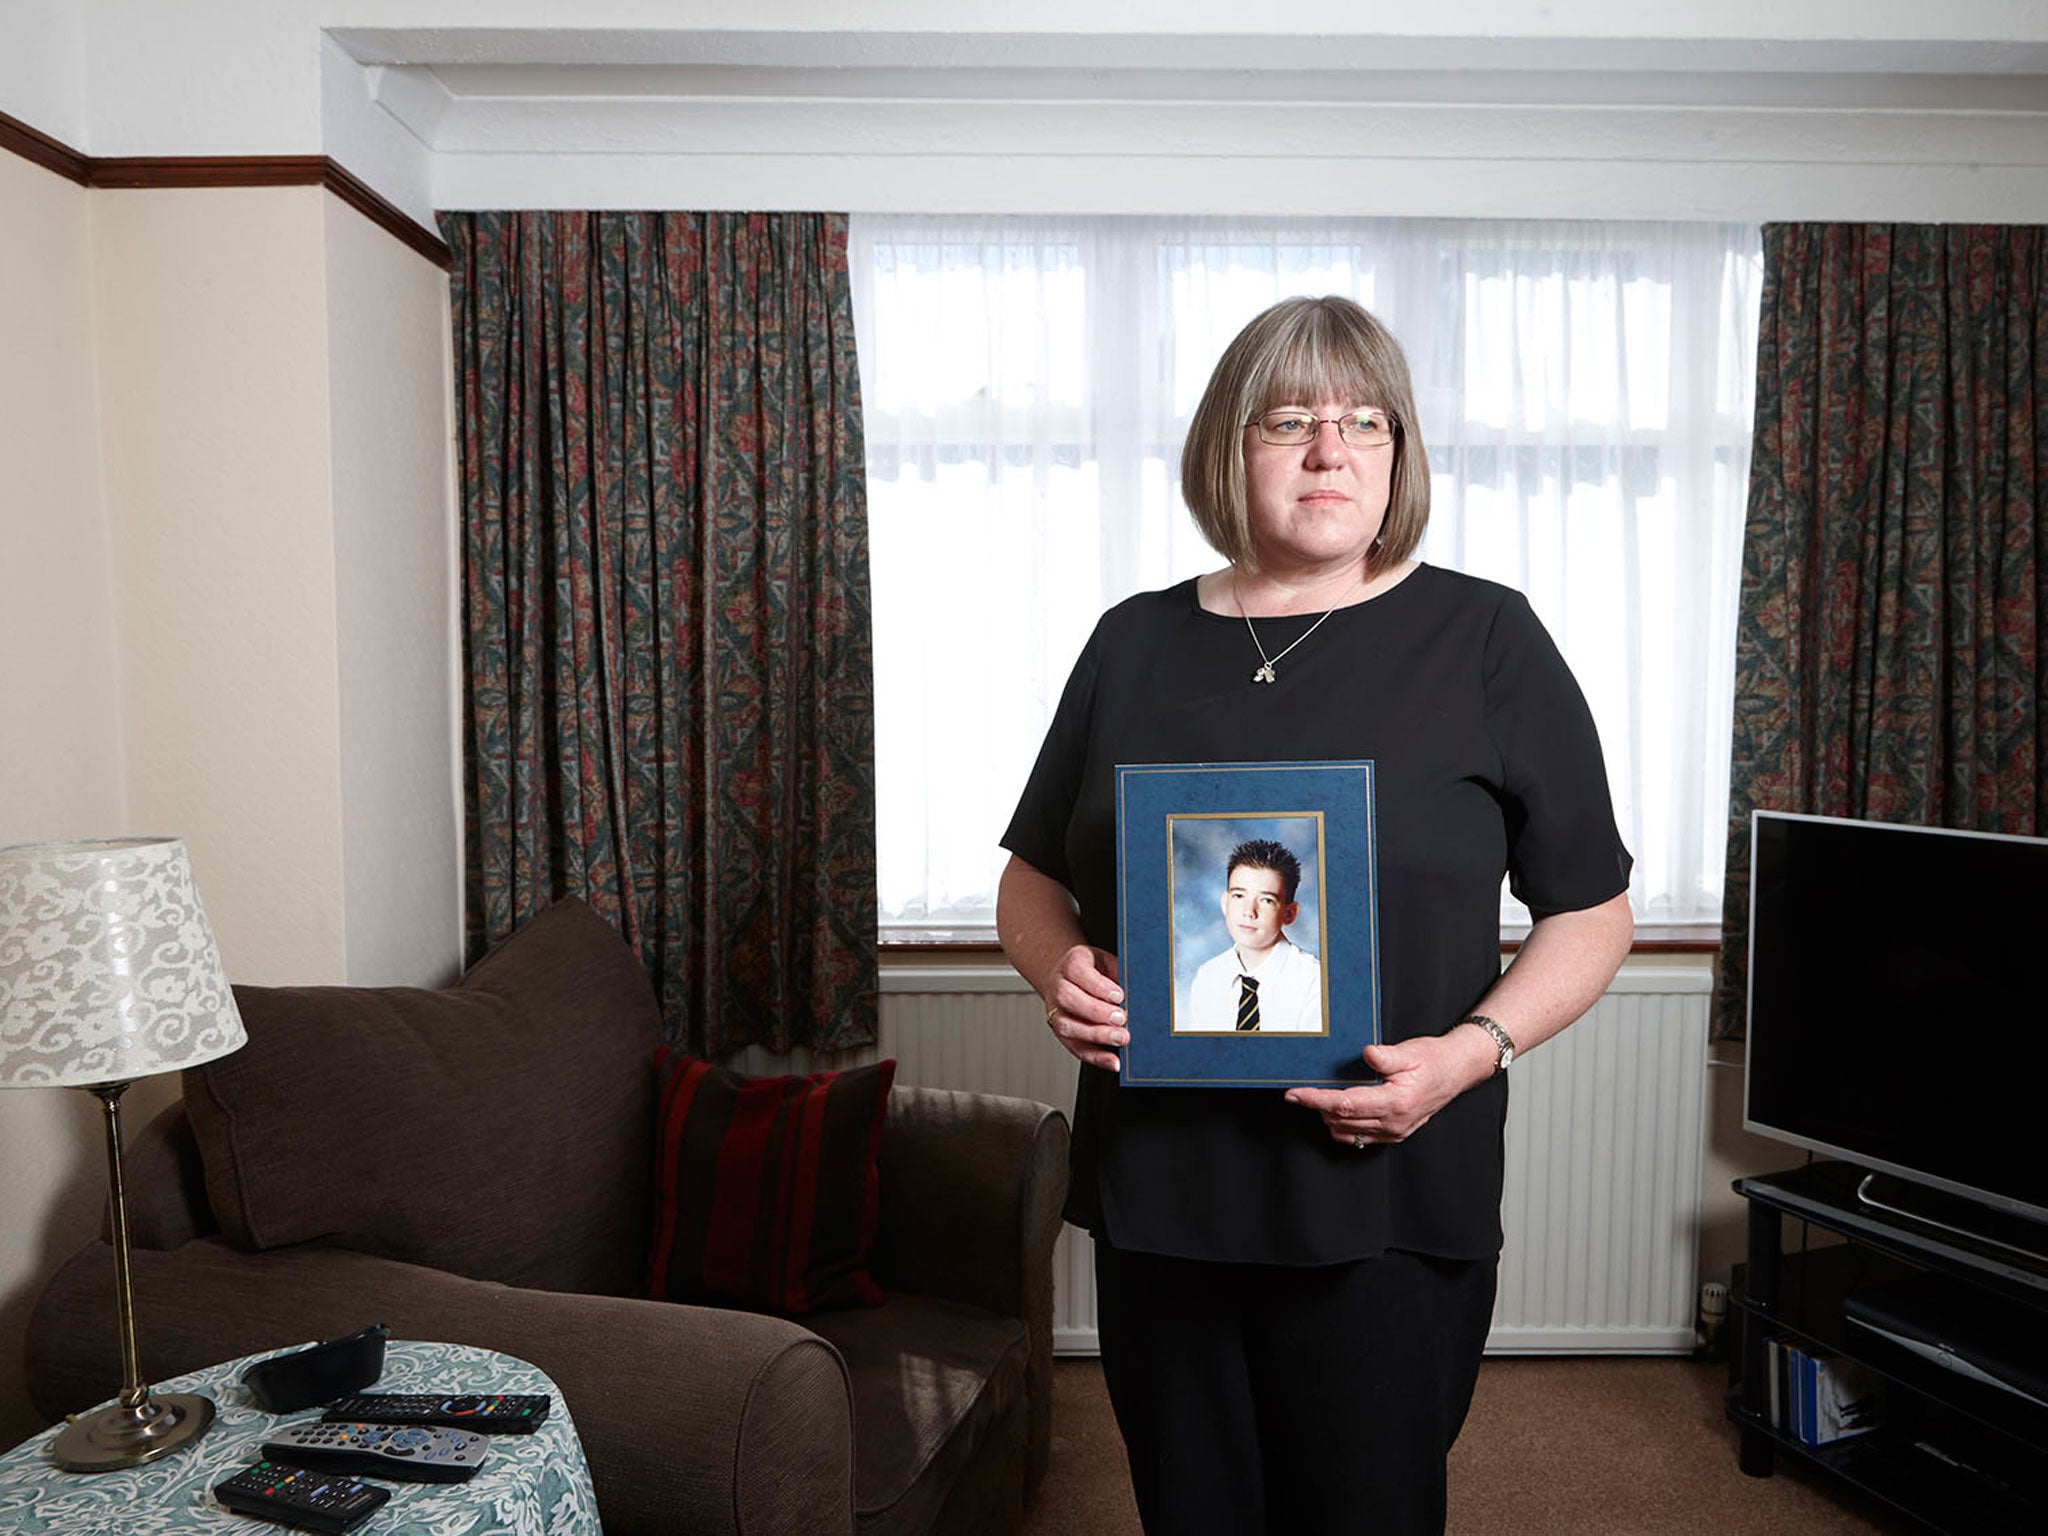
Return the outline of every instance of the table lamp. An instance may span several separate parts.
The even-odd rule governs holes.
[[[80,1086],[100,1099],[104,1110],[123,1380],[118,1400],[72,1419],[52,1443],[51,1460],[70,1471],[103,1471],[152,1461],[195,1440],[213,1420],[213,1402],[195,1394],[152,1394],[140,1379],[122,1172],[121,1096],[136,1079],[203,1064],[238,1049],[247,1039],[180,841],[166,837],[18,845],[0,849],[0,1088]]]

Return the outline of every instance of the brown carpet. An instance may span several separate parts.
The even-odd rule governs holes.
[[[1792,1468],[1783,1457],[1771,1479],[1751,1479],[1738,1471],[1736,1430],[1723,1416],[1726,1367],[1675,1359],[1490,1359],[1483,1365],[1473,1408],[1450,1463],[1450,1532],[1455,1536],[1900,1536],[1921,1528],[1859,1497],[1844,1485]],[[1139,1529],[1124,1457],[1096,1360],[1064,1358],[1055,1364],[1052,1465],[1025,1526],[1026,1536],[1135,1536]]]

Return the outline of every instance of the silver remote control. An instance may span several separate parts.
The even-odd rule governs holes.
[[[485,1437],[469,1431],[431,1427],[313,1421],[282,1426],[263,1441],[262,1454],[287,1464],[351,1472],[361,1476],[403,1481],[454,1482],[473,1477],[489,1456]]]

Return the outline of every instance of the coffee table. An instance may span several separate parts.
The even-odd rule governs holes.
[[[548,1420],[532,1434],[492,1436],[490,1460],[471,1480],[454,1484],[402,1483],[366,1476],[392,1490],[392,1499],[358,1528],[354,1536],[602,1536],[595,1499],[580,1442],[558,1387],[536,1367],[507,1355],[469,1346],[396,1340],[387,1343],[383,1376],[366,1391],[447,1394],[542,1393],[554,1401]],[[287,1529],[226,1510],[213,1499],[210,1488],[260,1458],[260,1444],[276,1426],[319,1417],[318,1409],[278,1416],[259,1409],[239,1377],[247,1366],[282,1350],[253,1355],[152,1385],[152,1391],[200,1392],[216,1404],[214,1424],[193,1444],[145,1466],[85,1475],[61,1470],[47,1460],[47,1447],[62,1426],[53,1426],[0,1457],[0,1531],[11,1536],[139,1536],[209,1532],[254,1536]]]

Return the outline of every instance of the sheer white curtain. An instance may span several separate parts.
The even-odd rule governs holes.
[[[1221,347],[1260,308],[1291,293],[1348,293],[1383,318],[1408,350],[1433,476],[1433,516],[1421,557],[1523,589],[1570,660],[1598,718],[1621,829],[1637,860],[1631,898],[1648,923],[1716,923],[1724,847],[1734,619],[1748,463],[1760,253],[1754,226],[1377,220],[1260,221],[855,215],[849,241],[866,429],[875,636],[879,865],[883,929],[990,926],[1001,833],[1073,660],[1105,605],[1218,565],[1177,496],[1177,458],[1186,423]],[[1527,920],[1504,896],[1504,923]]]

